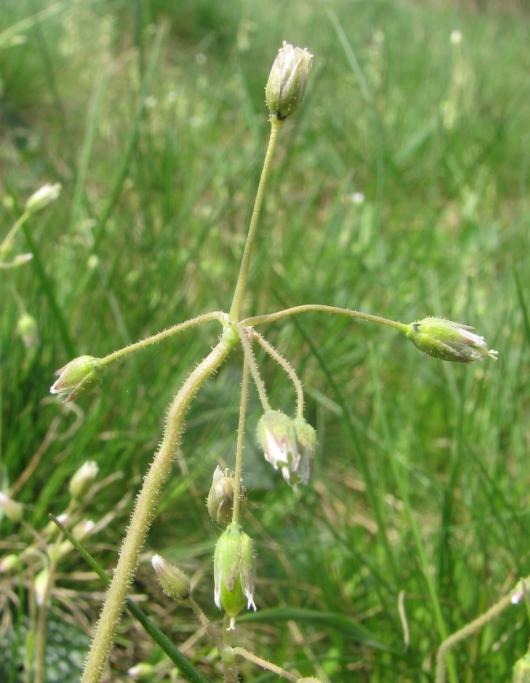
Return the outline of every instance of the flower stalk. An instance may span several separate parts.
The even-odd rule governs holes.
[[[278,136],[283,121],[272,117],[270,121],[271,127],[269,141],[261,174],[254,204],[239,272],[230,310],[230,319],[235,323],[239,321],[242,306],[246,290],[251,259],[253,252],[258,223],[264,199],[267,182],[269,177],[270,171]]]

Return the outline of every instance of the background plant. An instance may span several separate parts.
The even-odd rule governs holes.
[[[308,102],[271,182],[272,197],[262,225],[269,238],[255,265],[263,285],[250,303],[252,311],[266,311],[312,299],[389,313],[406,321],[427,310],[474,322],[503,356],[498,364],[463,369],[418,359],[417,350],[377,330],[364,329],[362,338],[346,321],[304,318],[270,337],[305,378],[310,419],[318,428],[322,455],[316,469],[316,495],[305,491],[302,506],[283,488],[271,488],[253,440],[247,444],[247,483],[256,501],[262,541],[263,606],[304,606],[304,612],[256,613],[268,621],[251,629],[262,653],[271,645],[285,663],[296,656],[288,616],[294,616],[306,647],[300,668],[340,680],[428,679],[438,639],[398,482],[388,465],[392,453],[411,484],[410,500],[451,631],[479,613],[527,572],[527,464],[525,422],[528,333],[524,288],[529,276],[524,249],[527,219],[525,141],[527,112],[523,71],[527,30],[518,10],[488,9],[479,14],[384,3],[360,5],[331,4],[337,23],[317,6],[294,2],[263,11],[243,3],[191,6],[186,20],[174,18],[157,54],[156,24],[170,13],[161,3],[126,9],[114,4],[54,6],[40,23],[31,22],[20,35],[26,42],[1,49],[4,194],[20,205],[43,182],[63,182],[63,197],[32,225],[34,240],[61,307],[51,309],[42,280],[26,266],[2,281],[2,291],[14,281],[29,312],[36,318],[42,342],[32,363],[14,333],[19,312],[11,295],[2,298],[3,464],[11,483],[43,442],[51,416],[39,406],[53,371],[78,351],[98,354],[198,312],[226,305],[263,146],[262,89],[272,51],[287,35],[320,55],[313,92],[322,93],[320,77],[333,97]],[[183,336],[178,347],[165,347],[104,378],[103,391],[80,403],[91,418],[67,445],[53,444],[21,495],[38,522],[49,508],[61,512],[63,485],[83,459],[97,457],[103,475],[119,469],[128,479],[143,471],[155,444],[164,407],[200,350]],[[202,457],[179,461],[196,499],[194,509],[180,477],[169,482],[162,514],[153,530],[153,548],[172,530],[177,561],[189,570],[207,570],[216,533],[206,520],[202,505],[218,455],[229,458],[237,414],[237,375],[228,371],[202,393],[186,428],[187,448]],[[509,612],[456,653],[460,676],[503,676],[525,647],[522,611]],[[448,98],[452,48],[448,37],[457,26],[463,33],[462,51],[473,76],[472,98],[449,130],[439,123],[440,105]],[[140,633],[130,629],[115,669],[159,655]],[[274,403],[287,395],[283,372],[266,367]],[[9,1],[1,18],[6,29],[30,15],[26,8]],[[381,506],[393,561],[374,522],[374,504]],[[397,597],[402,589],[410,639],[405,651]],[[2,220],[6,231],[19,214],[4,201]],[[170,619],[176,641],[191,625]],[[260,414],[256,403],[251,403],[250,430]],[[190,650],[204,660],[200,639]],[[56,316],[67,320],[65,335]],[[374,649],[377,642],[397,652]]]

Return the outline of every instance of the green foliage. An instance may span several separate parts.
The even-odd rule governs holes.
[[[18,251],[34,251],[33,262],[1,274],[1,477],[12,486],[36,452],[40,462],[19,493],[29,522],[42,526],[48,513],[65,509],[68,479],[86,459],[96,460],[103,476],[121,471],[123,478],[96,504],[102,515],[137,484],[156,446],[166,406],[190,367],[211,347],[216,330],[190,331],[107,371],[98,390],[79,399],[84,423],[61,441],[75,417],[58,405],[44,403],[55,370],[79,354],[99,355],[204,311],[228,308],[265,143],[267,115],[263,91],[271,61],[283,38],[308,47],[315,56],[314,72],[295,126],[281,132],[291,138],[273,172],[250,282],[249,315],[310,301],[352,307],[408,321],[431,315],[469,322],[499,351],[499,362],[453,367],[423,356],[394,332],[310,313],[267,333],[305,381],[309,416],[319,438],[313,487],[295,494],[270,472],[252,435],[261,410],[252,393],[244,477],[251,501],[245,527],[257,544],[257,611],[245,631],[259,655],[332,681],[431,681],[434,655],[442,637],[476,616],[529,571],[528,461],[528,246],[528,13],[523,9],[488,8],[474,13],[413,2],[213,2],[144,2],[6,2],[0,15],[0,240],[16,219],[27,198],[44,182],[63,184],[61,198],[31,219],[17,238]],[[203,505],[218,458],[233,465],[240,374],[233,359],[201,392],[188,417],[181,451],[162,497],[148,546],[190,570],[207,573],[194,592],[215,619],[211,554],[218,533]],[[528,630],[522,608],[514,608],[454,652],[459,680],[508,680],[515,661],[525,652]],[[112,663],[118,677],[140,658],[160,658],[152,642],[129,627],[123,637],[128,647]],[[260,354],[273,408],[289,411],[292,395],[281,369]],[[187,612],[172,613],[161,596],[159,625],[177,645],[186,640],[193,622]],[[15,332],[21,312],[13,287],[37,325],[40,344],[29,351]],[[111,568],[126,521],[106,529],[97,560]],[[89,581],[81,611],[94,623],[102,585]],[[0,670],[13,681],[21,635]],[[401,590],[410,638],[407,648],[397,608]],[[198,641],[191,655],[199,664],[207,658],[208,645]],[[296,644],[289,620],[295,620],[307,646],[302,651]],[[145,570],[138,587],[149,592],[155,579]],[[449,36],[456,27],[463,32],[462,44],[452,45]],[[12,623],[23,624],[23,599]],[[11,531],[11,522],[1,519],[1,536]]]

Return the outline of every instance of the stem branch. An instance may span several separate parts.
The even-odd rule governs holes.
[[[251,342],[248,338],[246,329],[239,327],[239,335],[245,358],[248,365],[258,392],[259,397],[265,412],[271,409],[267,395],[265,385],[259,371],[254,355]]]
[[[252,335],[260,344],[263,348],[284,370],[293,383],[297,397],[297,418],[303,418],[304,412],[304,396],[302,383],[293,367],[290,364],[273,345],[268,342],[264,337],[254,330],[252,330]]]
[[[379,316],[355,310],[321,304],[305,304],[286,309],[276,312],[247,318],[241,321],[244,326],[253,326],[270,322],[301,313],[317,311],[341,315],[372,322],[396,329],[402,332],[406,332],[409,327],[405,324]]]
[[[172,326],[150,337],[128,345],[109,354],[100,359],[97,366],[102,368],[123,357],[154,344],[158,343],[180,332],[212,320],[217,320],[223,323],[225,322],[225,314],[218,312],[211,312],[190,319],[186,321]]]

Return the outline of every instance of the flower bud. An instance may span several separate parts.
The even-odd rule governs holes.
[[[14,570],[18,569],[21,562],[20,557],[15,554],[9,554],[0,559],[0,573],[8,573]]]
[[[17,323],[16,330],[26,348],[33,348],[37,346],[39,341],[38,329],[36,320],[25,311],[20,317]]]
[[[54,201],[59,197],[61,189],[61,183],[51,184],[47,183],[29,197],[25,207],[27,213],[33,214],[41,210]]]
[[[45,567],[39,572],[35,578],[34,583],[34,589],[36,602],[38,606],[42,606],[44,604],[49,577],[49,568]]]
[[[7,518],[13,522],[20,522],[22,518],[23,514],[23,505],[15,501],[11,498],[4,492],[0,492],[0,510],[4,513]]]
[[[155,670],[153,665],[146,662],[142,662],[141,664],[136,664],[130,668],[127,672],[128,676],[134,680],[134,681],[138,681],[144,679],[148,679],[152,680],[152,675],[154,674]]]
[[[234,619],[245,607],[256,610],[254,599],[254,565],[253,542],[238,524],[231,523],[217,541],[214,554],[214,600],[218,608],[223,609],[230,618],[230,628],[234,628]]]
[[[429,317],[410,324],[406,333],[407,337],[422,351],[438,359],[457,362],[469,362],[482,359],[488,356],[497,360],[498,351],[488,349],[484,338],[472,332],[472,327],[441,318]]]
[[[147,663],[140,663],[128,669],[128,676],[134,680],[138,680],[150,678],[154,672],[154,668],[151,664]]]
[[[280,411],[269,410],[260,419],[257,426],[257,438],[260,445],[264,452],[265,459],[277,470],[280,467],[288,466],[289,462],[295,455],[297,447],[296,436],[292,421],[289,417]]]
[[[207,507],[209,515],[214,522],[225,526],[231,521],[233,508],[234,494],[234,486],[235,482],[233,474],[227,469],[223,471],[218,465],[214,471],[212,483],[207,500]],[[246,490],[241,486],[240,499],[242,508],[246,500]]]
[[[88,355],[83,355],[69,362],[55,373],[58,377],[50,389],[50,393],[57,394],[63,401],[70,401],[74,399],[93,384],[98,378],[98,359]]]
[[[265,90],[267,106],[272,117],[282,120],[296,111],[303,97],[312,63],[313,55],[306,50],[289,44],[284,41],[273,63]]]
[[[189,597],[191,590],[189,578],[178,568],[164,559],[159,555],[154,555],[152,559],[152,565],[157,577],[157,579],[164,593],[176,600],[184,600]]]
[[[307,484],[311,477],[314,454],[316,447],[316,432],[303,418],[297,418],[293,420],[280,411],[269,411],[263,415],[258,424],[257,431],[258,440],[264,452],[265,457],[276,469],[280,468],[283,476],[289,485],[293,486],[299,483]]]
[[[72,499],[77,500],[81,499],[85,494],[97,476],[98,472],[98,467],[95,461],[86,461],[75,473],[71,479],[69,485],[69,491]]]
[[[292,460],[287,468],[282,468],[282,473],[287,482],[292,485],[299,483],[308,484],[312,475],[313,463],[317,442],[316,433],[313,427],[302,418],[296,418],[293,423],[296,439],[296,457]]]
[[[513,670],[513,683],[530,683],[530,655],[528,652],[515,663]]]

